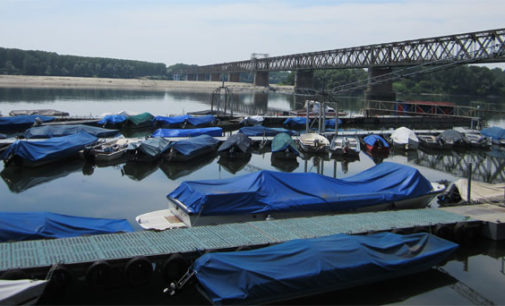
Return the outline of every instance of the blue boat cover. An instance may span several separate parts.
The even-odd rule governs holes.
[[[264,248],[245,251],[208,253],[198,258],[191,268],[208,299],[214,304],[262,304],[343,289],[411,274],[427,270],[445,260],[457,249],[458,245],[428,233],[417,233],[404,235],[385,232],[369,235],[355,235],[339,234],[318,238],[293,240]]]
[[[49,212],[0,212],[0,242],[38,239],[49,238],[59,238],[74,237],[84,235],[91,235],[107,233],[124,232],[133,232],[133,229],[126,219],[113,219],[93,218],[63,215]]]
[[[270,128],[262,126],[251,126],[249,127],[243,127],[239,129],[239,132],[251,137],[252,136],[274,136],[280,133],[286,133],[290,135],[297,135],[299,134],[295,131],[290,130],[282,128]]]
[[[337,122],[336,119],[326,119],[325,122],[325,126],[331,128],[335,128],[335,123]],[[340,119],[338,119],[338,126],[342,125],[342,120]]]
[[[191,125],[196,127],[199,126],[213,124],[217,121],[215,116],[211,115],[207,115],[203,116],[189,116],[189,119],[188,117],[187,122]]]
[[[216,145],[220,142],[218,140],[208,135],[201,135],[191,138],[175,142],[172,144],[172,148],[182,154],[182,155],[189,156],[194,152],[202,149],[207,147],[211,147]]]
[[[36,118],[38,118],[43,122],[49,122],[54,120],[54,117],[49,116],[35,115],[21,115],[23,116],[4,117],[0,117],[0,129],[4,129],[5,130],[10,129],[14,129],[25,126],[30,126],[34,124]]]
[[[30,128],[25,131],[24,137],[29,139],[32,138],[47,138],[58,137],[76,134],[83,132],[87,133],[96,137],[113,137],[118,135],[120,131],[113,129],[105,129],[103,128],[85,125],[81,125],[47,125],[35,127]]]
[[[208,128],[185,129],[158,129],[152,133],[152,137],[192,137],[202,135],[207,135],[217,137],[221,137],[223,131],[221,127],[206,127]]]
[[[17,140],[8,147],[2,154],[0,158],[5,160],[15,155],[19,156],[21,159],[33,162],[45,160],[55,160],[67,157],[73,155],[86,146],[94,143],[98,140],[95,136],[85,133],[79,133],[77,134],[60,137],[56,137],[40,141],[23,141]]]
[[[374,146],[374,144],[378,141],[382,142],[384,146],[388,148],[389,146],[388,142],[385,139],[378,135],[372,134],[374,135],[369,135],[363,138],[364,141],[367,145]]]
[[[190,118],[190,116],[188,115],[184,115],[180,116],[175,116],[171,117],[163,116],[158,116],[154,117],[153,122],[153,123],[158,125],[159,126],[168,126],[172,127],[181,126],[186,122],[186,120]]]
[[[185,181],[166,196],[170,199],[176,199],[184,204],[186,208],[182,207],[188,214],[215,215],[247,214],[280,212],[307,211],[327,211],[340,212],[421,196],[429,193],[432,189],[431,183],[416,169],[412,167],[389,162],[385,162],[350,177],[342,179],[337,179],[313,173],[287,173],[262,170],[257,172],[227,179],[215,180]]]
[[[305,126],[307,121],[307,118],[305,117],[293,117],[289,118],[288,117],[285,121],[284,119],[283,125],[288,127]]]
[[[494,127],[485,128],[481,130],[481,134],[487,137],[491,137],[492,139],[496,141],[496,140],[505,139],[505,129],[498,127],[494,126]]]
[[[107,115],[98,122],[99,125],[112,125],[121,124],[125,122],[128,118],[127,116],[119,114],[115,115]]]

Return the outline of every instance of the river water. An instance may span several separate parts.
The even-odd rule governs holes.
[[[8,171],[0,164],[0,211],[47,211],[78,216],[128,219],[136,230],[141,230],[134,220],[137,215],[167,207],[166,195],[185,180],[213,179],[233,177],[262,169],[299,172],[315,172],[334,177],[341,178],[355,174],[373,166],[375,162],[362,152],[358,161],[346,162],[312,157],[307,160],[298,159],[298,164],[272,165],[269,153],[253,155],[247,164],[226,164],[214,155],[191,165],[177,165],[166,163],[147,165],[140,167],[125,163],[99,167],[78,160],[61,165],[17,172]],[[409,277],[344,291],[293,301],[297,304],[388,304],[392,303],[411,304],[505,304],[505,274],[504,270],[505,254],[505,243],[482,240],[460,248],[456,256],[442,267],[443,271],[434,270]],[[34,89],[0,88],[0,111],[5,117],[11,110],[28,109],[55,109],[69,112],[71,116],[98,116],[105,113],[122,111],[139,112],[149,112],[155,115],[177,115],[210,109],[211,94],[206,93],[59,89]],[[431,181],[447,180],[452,181],[467,174],[468,163],[473,163],[474,170],[473,179],[492,183],[505,182],[505,153],[500,150],[455,152],[443,154],[430,154],[420,151],[405,155],[392,154],[384,160],[410,165],[419,169]],[[282,112],[301,107],[304,101],[291,95],[275,93],[242,93],[233,95],[234,111],[254,114]],[[144,304],[145,300],[130,292],[117,291],[106,297],[94,298],[88,294],[70,299],[65,303],[88,304]],[[461,105],[493,105],[501,110],[503,106],[496,101],[458,97],[423,97],[424,100],[454,101]],[[358,114],[363,107],[361,98],[339,98],[338,108],[350,114]],[[157,291],[148,299],[149,303],[171,303],[175,301]],[[492,112],[488,118],[488,124],[505,127],[505,117]],[[179,298],[175,303],[184,303]]]

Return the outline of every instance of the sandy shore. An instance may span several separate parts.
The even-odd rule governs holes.
[[[182,81],[160,80],[136,79],[91,78],[75,77],[28,76],[7,75],[0,75],[0,87],[35,88],[71,88],[94,89],[117,89],[165,91],[188,91],[211,92],[217,88],[222,86],[222,82],[198,81]],[[263,87],[258,87],[248,83],[225,82],[225,86],[229,87],[233,91],[267,91],[270,89]],[[293,86],[287,86],[273,85],[270,87],[283,92],[289,92],[293,90]]]

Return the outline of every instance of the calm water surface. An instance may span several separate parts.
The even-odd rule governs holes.
[[[186,165],[167,163],[160,163],[138,166],[127,163],[105,166],[97,166],[78,161],[36,169],[24,169],[18,172],[5,169],[0,164],[0,210],[17,212],[26,211],[48,211],[79,216],[128,219],[136,230],[141,230],[134,219],[137,215],[167,207],[166,195],[185,180],[212,179],[233,177],[262,169],[299,172],[314,172],[340,178],[355,174],[373,166],[375,162],[362,153],[359,161],[347,162],[311,157],[305,160],[299,158],[297,164],[272,165],[269,153],[253,155],[247,164],[226,164],[215,156]],[[488,302],[505,305],[505,277],[504,270],[505,242],[482,241],[470,246],[462,247],[455,258],[442,267],[443,271],[435,270],[409,277],[346,291],[293,301],[302,304],[387,304],[391,303],[412,304],[480,304]],[[125,110],[135,112],[149,112],[155,115],[181,114],[210,109],[210,94],[195,93],[97,90],[27,89],[0,89],[0,111],[4,116],[14,109],[33,109],[48,108],[67,111],[72,115],[97,115]],[[384,160],[410,165],[419,169],[429,180],[438,181],[443,179],[451,181],[466,175],[468,164],[472,162],[474,169],[474,179],[494,183],[505,182],[505,152],[497,149],[488,152],[474,151],[431,154],[420,151],[405,155],[391,155]],[[241,93],[233,96],[236,107],[235,112],[263,113],[267,111],[284,111],[302,107],[303,101],[290,95]],[[132,292],[117,291],[105,296],[82,296],[70,301],[74,303],[108,304],[113,303],[141,304],[147,302]],[[338,106],[351,114],[359,113],[364,104],[359,98],[341,98]],[[162,295],[158,287],[150,294],[149,303],[185,303],[184,296],[175,299]],[[495,114],[489,119],[489,124],[505,127],[505,119]],[[467,105],[476,104],[474,100],[458,98],[457,104]],[[496,102],[478,100],[479,104]]]

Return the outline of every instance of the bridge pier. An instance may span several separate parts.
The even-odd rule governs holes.
[[[196,79],[196,74],[187,74],[186,79],[189,81],[195,81]]]
[[[229,73],[229,77],[228,78],[229,82],[240,82],[240,73],[238,72],[231,72],[233,73]]]
[[[269,72],[267,71],[256,71],[254,75],[254,85],[257,86],[261,86],[268,87],[269,85]]]
[[[312,89],[314,86],[314,81],[313,77],[314,73],[314,70],[303,70],[299,69],[301,70],[296,70],[295,79],[295,90],[304,89]]]
[[[203,81],[207,80],[207,74],[203,73],[199,73],[197,76],[197,80],[199,81]]]
[[[221,81],[221,73],[212,73],[211,76],[211,81]]]
[[[391,79],[387,80],[388,78],[387,74],[392,74],[392,67],[368,67],[368,86],[366,92],[366,99],[371,100],[375,100],[392,101],[396,100],[396,94],[393,90],[393,83]]]

